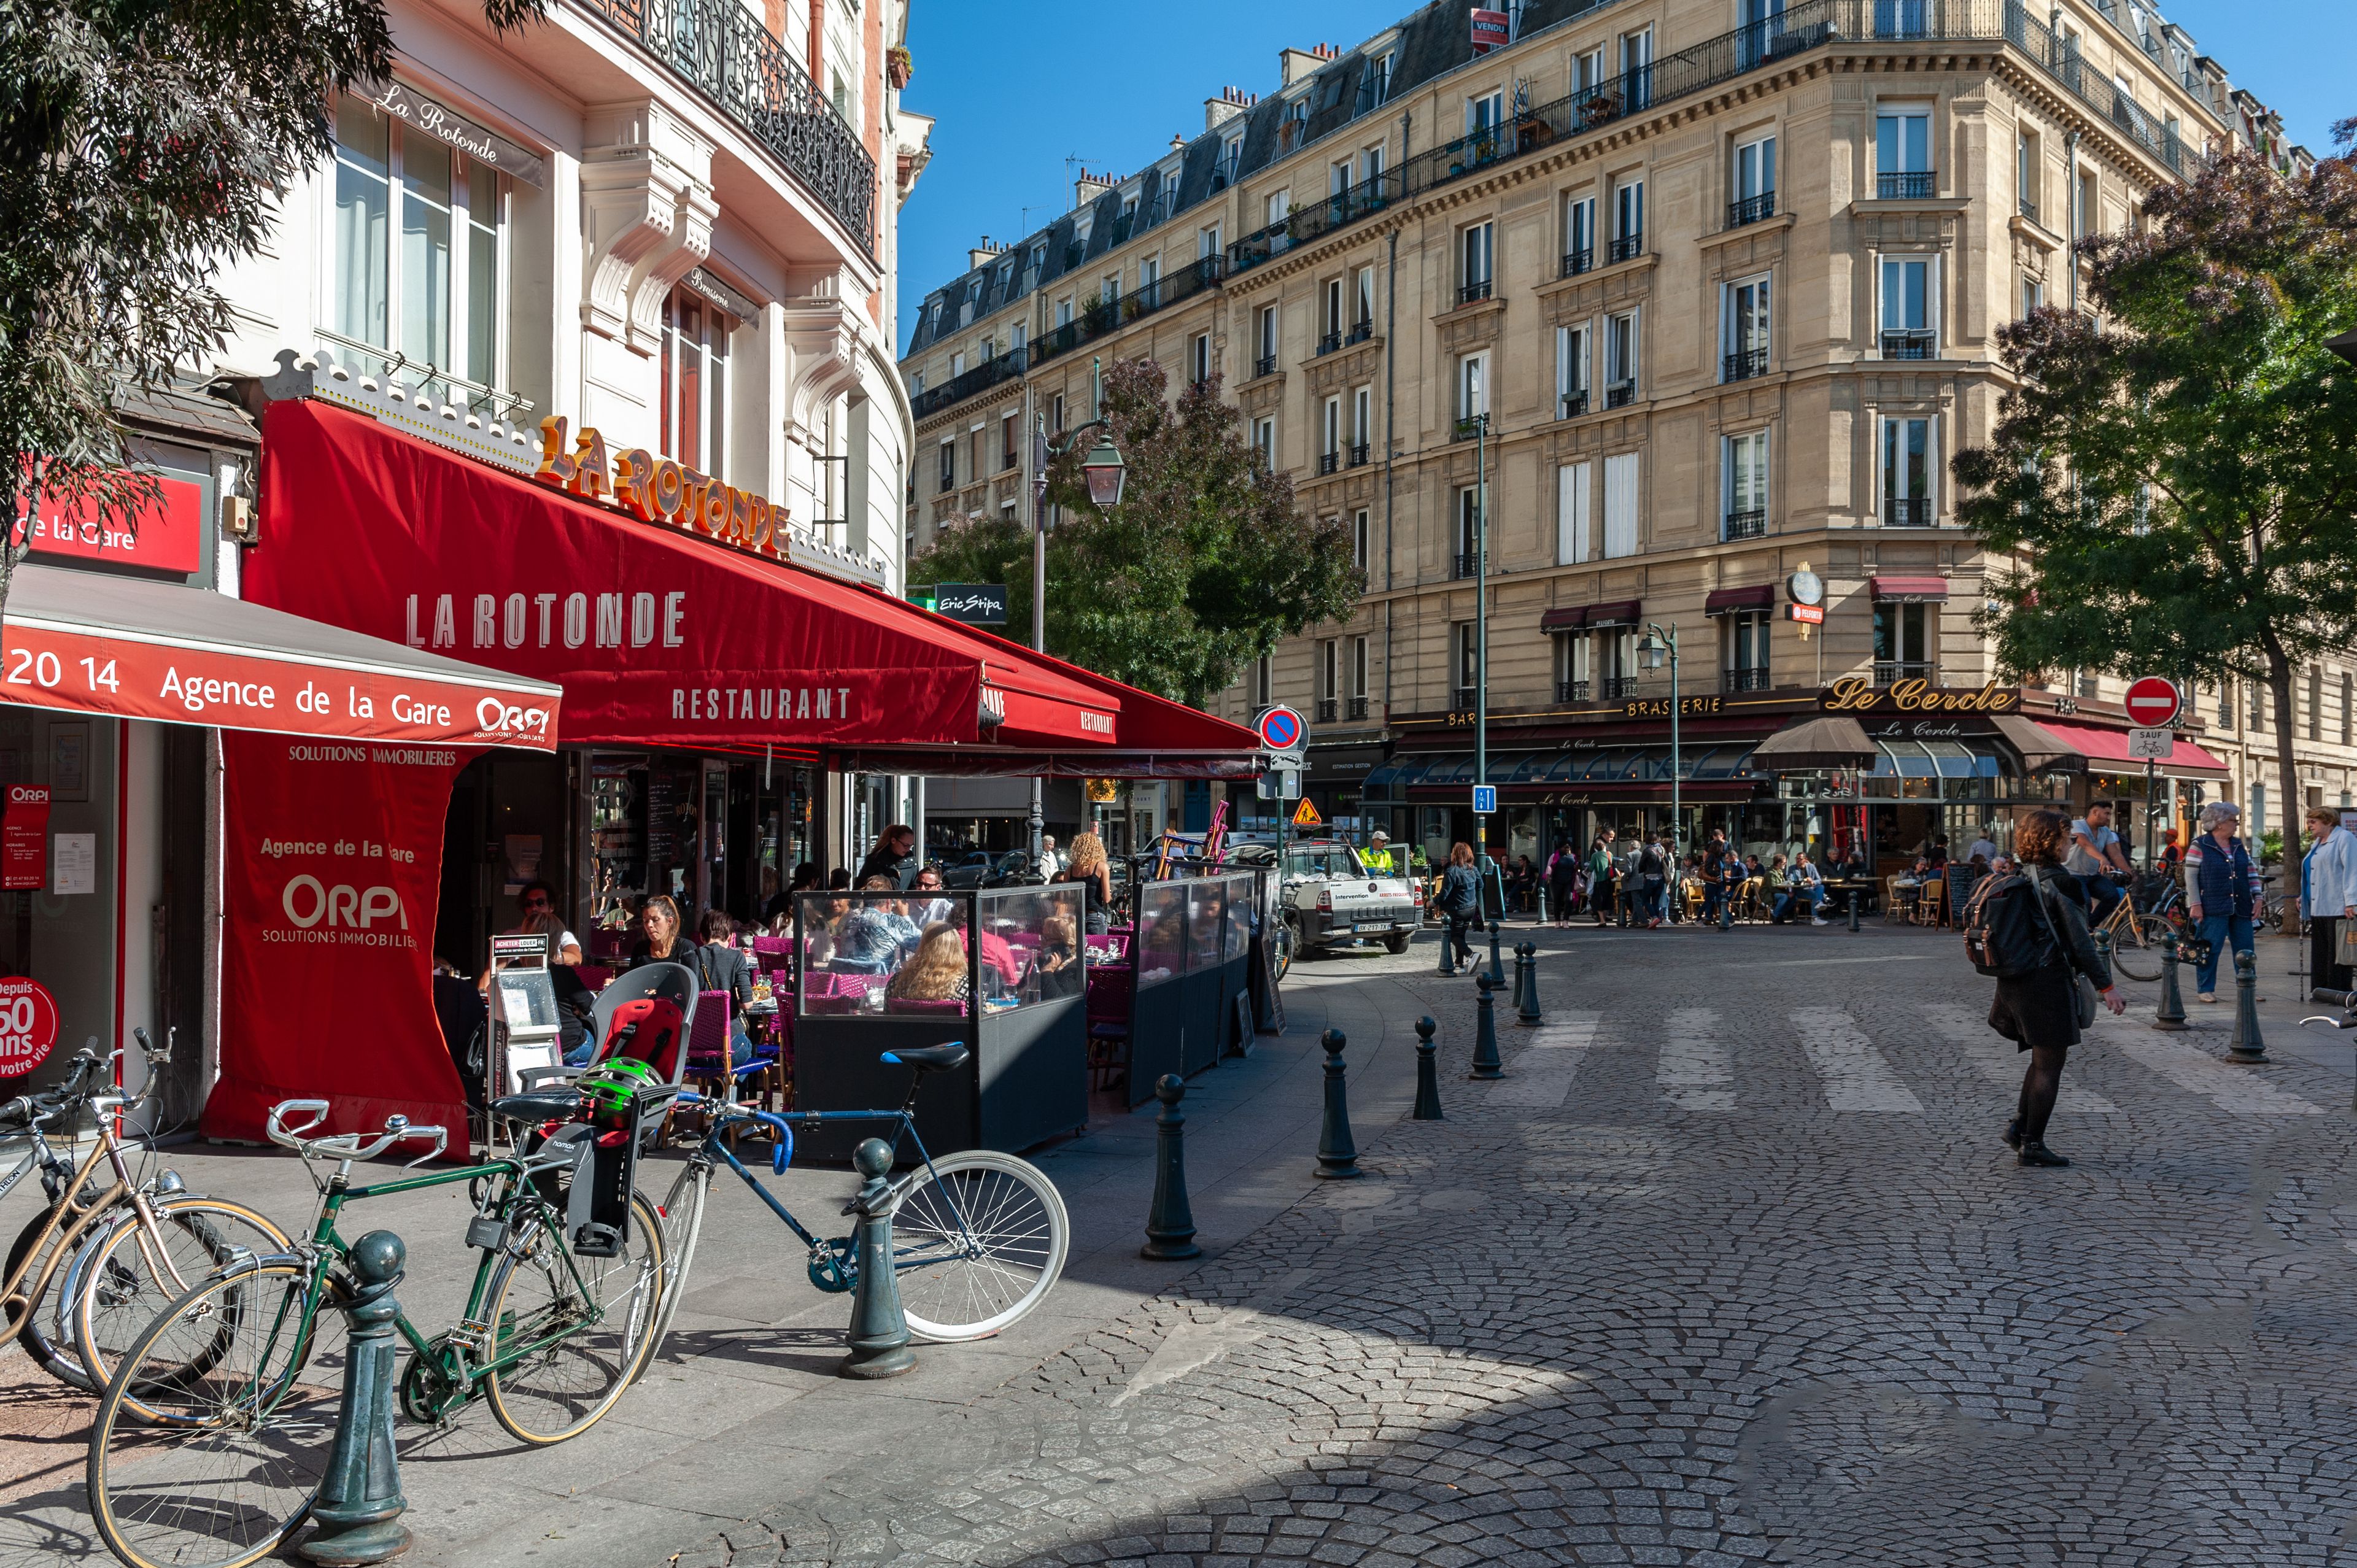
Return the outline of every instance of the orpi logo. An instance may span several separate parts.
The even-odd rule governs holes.
[[[485,733],[544,736],[550,715],[546,709],[522,707],[492,696],[487,696],[478,703],[477,714],[479,731]]]
[[[282,906],[287,918],[298,928],[310,929],[324,921],[328,926],[370,929],[378,919],[395,918],[402,929],[408,929],[405,914],[396,891],[387,885],[360,889],[349,885],[326,886],[316,877],[305,873],[287,882],[282,896]]]

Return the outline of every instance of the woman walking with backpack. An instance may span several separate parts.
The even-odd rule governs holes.
[[[2043,1142],[2068,1048],[2079,1041],[2093,1007],[2083,1008],[2077,977],[2085,976],[2115,1015],[2126,1010],[2104,959],[2092,940],[2077,881],[2059,869],[2070,838],[2070,822],[2057,811],[2033,811],[2016,832],[2015,843],[2022,875],[1991,888],[1985,914],[1987,963],[2000,970],[1988,1024],[2030,1056],[2014,1120],[2003,1134],[2023,1166],[2062,1167],[2072,1163]]]
[[[1452,846],[1448,865],[1443,875],[1437,902],[1448,923],[1445,940],[1452,945],[1456,962],[1460,968],[1470,964],[1472,953],[1467,936],[1469,925],[1479,914],[1481,888],[1471,845],[1461,841]]]

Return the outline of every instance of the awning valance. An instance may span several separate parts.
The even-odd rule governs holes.
[[[2126,732],[2052,721],[2038,721],[2039,725],[2083,759],[2090,769],[2141,772],[2147,766],[2145,759],[2130,757]],[[2172,777],[2222,779],[2230,775],[2224,763],[2205,749],[2181,737],[2172,737],[2172,755],[2157,762],[2158,772]]]
[[[559,731],[560,686],[503,673],[218,594],[173,584],[28,564],[16,567],[5,608],[0,701],[58,710],[343,740],[552,749]]]
[[[1774,596],[1773,585],[1764,584],[1715,590],[1706,597],[1705,610],[1709,617],[1752,610],[1765,610],[1772,607]]]
[[[2019,714],[1996,714],[1991,720],[2002,739],[2019,756],[2025,775],[2053,771],[2083,772],[2087,759],[2069,743],[2037,722]]]
[[[1600,603],[1588,607],[1585,624],[1591,628],[1622,627],[1637,625],[1642,618],[1641,600]]]
[[[1880,755],[1856,718],[1835,714],[1794,720],[1754,748],[1753,766],[1763,771],[1813,770],[1872,768]]]
[[[1552,632],[1577,628],[1584,625],[1588,612],[1588,606],[1552,607],[1543,614],[1540,625],[1542,631]]]
[[[1876,575],[1871,580],[1872,598],[1878,602],[1944,603],[1948,596],[1949,581],[1943,576]]]

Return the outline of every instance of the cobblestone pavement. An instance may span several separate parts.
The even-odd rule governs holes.
[[[1193,1266],[1138,1262],[1151,1123],[1130,1117],[1039,1156],[1074,1208],[1075,1261],[1049,1306],[995,1344],[926,1351],[917,1375],[873,1387],[837,1381],[842,1300],[780,1294],[773,1258],[712,1240],[665,1363],[597,1430],[556,1450],[517,1454],[484,1419],[415,1444],[404,1472],[420,1563],[777,1568],[1118,1563],[1129,1568],[1515,1563],[2045,1565],[2336,1563],[2357,1508],[2357,1400],[2341,1371],[2357,1351],[2357,1163],[2351,1160],[2349,1053],[2339,1042],[2296,1049],[2270,1007],[2276,1066],[2228,1066],[2222,1007],[2185,1036],[2109,1021],[2072,1058],[2051,1141],[2076,1166],[2022,1171],[1999,1142],[2020,1064],[1980,1021],[1988,993],[1945,932],[1542,932],[1544,1025],[1518,1028],[1501,997],[1504,1080],[1469,1082],[1473,991],[1429,973],[1431,944],[1302,966],[1286,987],[1293,1031],[1189,1085],[1189,1166],[1207,1257]],[[1346,1028],[1363,1179],[1313,1181],[1318,1027]],[[52,1495],[0,1502],[0,1565],[78,1562],[89,1553],[60,1466]],[[1440,1019],[1443,1122],[1407,1121],[1415,1016]],[[814,1208],[849,1185],[838,1173],[803,1173]]]
[[[2019,1068],[1977,1018],[1986,995],[1946,936],[1878,934],[1868,953],[1806,931],[1548,936],[1540,1029],[1501,1028],[1511,1076],[1468,1083],[1472,1014],[1465,983],[1424,976],[1414,961],[1350,961],[1398,1034],[1422,1008],[1443,1020],[1445,1122],[1361,1128],[1366,1180],[1324,1186],[1195,1274],[928,1429],[921,1446],[845,1470],[680,1558],[681,1564],[1120,1563],[1142,1568],[1509,1563],[2204,1564],[2333,1563],[2357,1501],[2357,1415],[2342,1370],[2357,1349],[2357,1214],[2343,1076],[2298,1061],[2255,1070],[2223,1063],[2222,1032],[2170,1036],[2123,1022],[2075,1054],[2052,1141],[2080,1161],[2067,1172],[2019,1170],[1997,1139]]]

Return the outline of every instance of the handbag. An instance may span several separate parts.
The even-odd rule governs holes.
[[[2357,963],[2357,921],[2344,917],[2339,919],[2335,962],[2344,968]]]
[[[2099,997],[2090,979],[2083,973],[2074,976],[2074,1000],[2077,1026],[2082,1032],[2090,1028],[2094,1021],[2099,1004]]]

